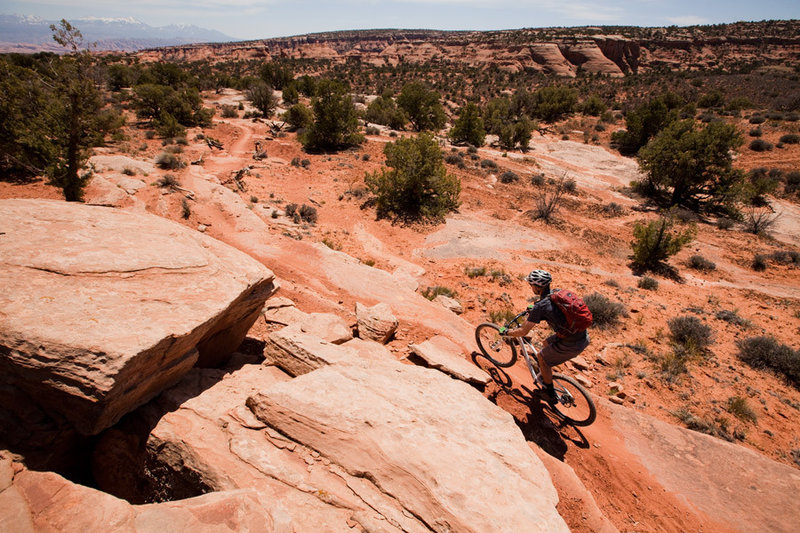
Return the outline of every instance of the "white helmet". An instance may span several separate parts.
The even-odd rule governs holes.
[[[533,270],[525,278],[528,283],[540,287],[544,287],[549,286],[552,280],[552,277],[550,273],[544,270]]]

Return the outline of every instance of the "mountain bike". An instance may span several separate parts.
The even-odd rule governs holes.
[[[534,384],[539,390],[544,391],[544,386],[539,373],[537,351],[531,340],[525,337],[509,337],[500,334],[501,326],[488,322],[478,324],[475,333],[476,342],[481,352],[491,363],[501,368],[511,368],[517,361],[519,350],[525,360]],[[568,423],[575,426],[587,426],[593,423],[596,417],[596,407],[588,392],[572,377],[558,373],[553,373],[553,383],[559,400],[551,406],[555,413]],[[526,319],[528,312],[527,310],[518,314],[503,326],[509,329],[519,327]]]

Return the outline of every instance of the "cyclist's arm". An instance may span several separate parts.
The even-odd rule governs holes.
[[[532,328],[536,325],[535,323],[530,321],[526,321],[523,325],[517,328],[510,329],[504,334],[512,337],[522,337],[528,334]]]

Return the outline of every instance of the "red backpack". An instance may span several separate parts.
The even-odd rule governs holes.
[[[550,300],[565,315],[567,327],[557,334],[561,336],[576,333],[585,330],[593,324],[593,317],[591,312],[585,302],[579,297],[570,291],[561,289],[550,294]]]

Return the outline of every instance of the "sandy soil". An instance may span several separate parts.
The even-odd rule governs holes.
[[[592,368],[584,372],[595,395],[607,396],[611,380],[623,384],[628,406],[674,424],[681,424],[672,413],[682,408],[708,420],[721,419],[745,436],[736,442],[792,466],[791,450],[800,449],[800,392],[773,375],[744,366],[737,358],[736,340],[768,333],[796,349],[800,347],[800,270],[772,262],[764,273],[749,268],[754,254],[799,249],[800,208],[796,202],[778,201],[782,215],[772,237],[756,237],[735,229],[722,231],[709,224],[699,224],[696,240],[670,261],[682,275],[682,282],[658,277],[658,291],[641,290],[628,265],[633,223],[656,216],[623,190],[637,175],[636,163],[605,148],[548,136],[536,136],[528,153],[504,153],[492,148],[480,148],[478,158],[495,160],[499,168],[486,172],[472,162],[466,169],[448,168],[462,180],[462,208],[442,225],[402,225],[377,219],[360,192],[365,173],[381,168],[383,145],[394,139],[385,135],[372,137],[358,150],[327,154],[305,154],[292,133],[271,136],[264,121],[215,118],[214,128],[190,131],[181,158],[204,163],[168,173],[151,167],[155,157],[163,149],[160,139],[146,139],[142,130],[129,129],[129,140],[102,150],[104,166],[97,165],[100,175],[120,174],[126,166],[149,185],[121,203],[126,208],[145,209],[196,228],[201,225],[211,233],[236,224],[207,209],[182,218],[181,197],[151,185],[165,173],[175,174],[182,183],[195,179],[214,180],[238,192],[253,210],[264,216],[291,203],[316,206],[320,218],[315,225],[296,224],[280,216],[272,221],[272,230],[284,234],[287,247],[296,239],[316,240],[387,271],[403,270],[423,288],[438,285],[452,289],[465,308],[464,318],[474,324],[488,320],[490,312],[524,307],[531,295],[520,277],[532,268],[548,268],[558,285],[587,294],[598,292],[625,306],[626,315],[616,327],[592,331],[592,343],[585,355]],[[512,413],[529,439],[572,467],[619,531],[724,531],[710,518],[697,513],[655,483],[617,439],[602,408],[597,423],[582,432],[569,428],[556,428],[546,414],[537,413],[501,394],[497,404]],[[682,315],[696,316],[712,327],[714,339],[708,359],[691,363],[687,374],[674,383],[661,379],[652,357],[670,353],[667,320]],[[576,192],[568,196],[551,224],[533,220],[529,214],[540,189],[531,184],[531,176],[541,174],[556,179],[565,174],[577,182]],[[61,198],[59,191],[41,181],[20,185],[0,181],[0,198],[20,197]],[[267,265],[286,281],[282,293],[308,312],[317,304],[300,281],[279,265]],[[748,168],[762,163],[796,168],[800,148],[794,145],[779,153],[786,161],[765,160],[746,153],[737,163]],[[745,397],[758,422],[743,422],[726,411],[727,401],[734,396]],[[562,497],[562,511],[574,531],[582,531],[581,512]],[[695,253],[715,262],[716,270],[704,272],[688,269],[686,261]],[[719,311],[735,311],[751,325],[738,326],[716,318]],[[497,179],[506,168],[518,173],[521,181],[506,186]],[[239,102],[235,93],[209,97],[209,105]],[[268,158],[259,162],[251,158],[256,140],[267,149]],[[421,341],[428,332],[409,330],[400,343]],[[225,150],[211,149],[198,133],[220,139]],[[491,275],[469,278],[464,269],[484,266]],[[245,190],[238,189],[232,175],[249,165],[243,179]],[[605,214],[602,208],[613,201],[622,208],[621,214]],[[307,168],[290,164],[296,158],[309,160]],[[609,366],[592,362],[601,352]]]

